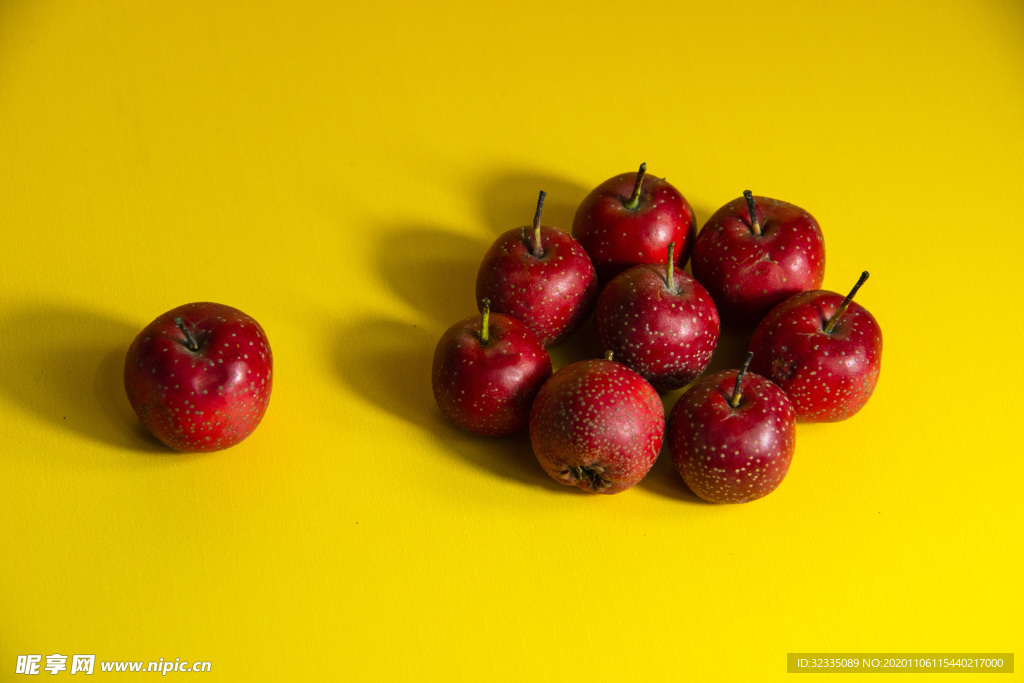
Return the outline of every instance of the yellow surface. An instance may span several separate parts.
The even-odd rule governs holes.
[[[572,2],[448,3],[38,2],[7,0],[0,10],[0,680],[13,679],[17,655],[95,654],[98,660],[206,660],[209,680],[590,680],[781,681],[788,652],[1013,652],[1024,656],[1022,568],[1020,290],[1024,188],[1024,6],[1019,2]],[[429,390],[429,364],[435,341],[449,324],[472,313],[476,264],[495,235],[531,219],[538,189],[548,191],[545,221],[568,229],[575,206],[593,185],[643,162],[683,190],[701,222],[744,189],[800,204],[818,218],[827,240],[826,288],[845,292],[864,268],[873,274],[857,299],[877,316],[886,336],[880,384],[867,408],[845,424],[800,426],[791,474],[776,493],[743,507],[709,507],[689,496],[665,455],[639,487],[611,498],[577,494],[546,479],[524,439],[490,440],[463,435],[440,419]],[[119,385],[124,352],[137,331],[164,310],[197,299],[233,304],[262,322],[275,352],[275,387],[267,417],[252,438],[227,452],[198,456],[168,454],[141,432]],[[745,341],[734,334],[724,342],[715,367],[737,363]],[[560,366],[586,347],[577,341],[553,353]]]

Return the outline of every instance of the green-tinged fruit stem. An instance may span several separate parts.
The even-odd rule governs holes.
[[[482,310],[481,308],[482,317],[480,335],[480,341],[484,344],[488,343],[489,339],[489,327],[490,305],[490,300],[484,297],[481,301]]]
[[[737,375],[733,393],[729,403],[732,408],[738,408],[742,395],[741,387],[743,378],[748,368],[753,356],[753,352],[748,352],[744,361]]]
[[[675,241],[669,243],[667,257],[666,280],[667,287],[670,292],[675,292],[674,273],[675,266],[674,262],[675,252]]]
[[[625,204],[625,208],[632,210],[636,209],[639,204],[642,181],[646,171],[646,164],[644,161],[640,166],[638,171],[634,188],[631,196]]]

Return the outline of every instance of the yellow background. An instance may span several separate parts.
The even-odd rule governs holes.
[[[1023,652],[1020,261],[1024,245],[1024,4],[1014,0],[923,2],[407,2],[6,2],[0,15],[0,680],[12,679],[17,654],[92,653],[100,660],[208,660],[211,680],[782,680],[791,652]],[[556,485],[542,473],[523,438],[491,440],[464,435],[442,421],[430,394],[429,365],[435,341],[451,323],[474,312],[473,287],[478,259],[498,233],[531,220],[538,189],[549,192],[544,222],[568,229],[575,207],[592,186],[641,163],[682,189],[702,222],[744,189],[800,204],[820,220],[828,249],[825,288],[846,292],[864,268],[873,275],[858,296],[886,333],[881,381],[868,407],[844,424],[800,426],[791,474],[772,496],[744,506],[710,507],[688,494],[664,453],[647,480],[616,497],[588,496]],[[141,431],[120,387],[123,355],[135,334],[160,312],[197,299],[233,304],[262,322],[275,352],[275,390],[263,425],[241,446],[211,455],[171,455]],[[715,368],[738,362],[745,339],[725,337]],[[587,348],[579,340],[553,352],[558,367]]]

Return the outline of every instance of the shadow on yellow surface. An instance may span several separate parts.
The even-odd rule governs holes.
[[[651,469],[637,487],[671,499],[702,505],[712,505],[691,492],[684,482],[676,467],[668,450],[667,433],[666,440],[661,453]]]
[[[734,369],[739,369],[744,361],[754,331],[754,327],[744,327],[723,323],[720,330],[720,337],[710,364],[702,376],[706,376],[723,370]]]
[[[594,325],[594,316],[591,314],[576,331],[563,341],[547,348],[552,360],[553,367],[556,371],[575,362],[590,359],[602,358],[604,353],[597,340]]]
[[[375,246],[378,269],[387,286],[414,308],[439,326],[438,334],[456,322],[476,313],[477,307],[474,302],[476,278],[480,263],[490,243],[436,228],[413,226],[413,227],[382,230]]]
[[[481,215],[486,231],[495,239],[507,230],[532,224],[539,192],[543,190],[547,193],[542,215],[542,224],[555,227],[570,233],[576,209],[591,188],[562,178],[540,175],[526,171],[509,170],[486,176],[477,189]],[[597,184],[605,178],[595,178],[593,185]],[[484,255],[481,251],[478,260]]]
[[[447,422],[436,406],[431,387],[431,368],[436,336],[416,325],[392,319],[376,318],[344,323],[336,331],[335,367],[342,381],[358,394],[375,406],[425,431],[438,441],[442,449],[466,463],[502,478],[514,480],[524,484],[545,486],[553,489],[561,487],[549,480],[534,459],[527,434],[501,438],[479,437],[462,431]]]
[[[133,450],[148,451],[167,451],[141,425],[128,403],[123,386],[124,354],[138,330],[136,326],[89,312],[54,308],[21,309],[0,319],[0,338],[4,338],[6,362],[0,366],[0,391],[22,409],[49,423],[53,430],[69,430],[98,442]]]

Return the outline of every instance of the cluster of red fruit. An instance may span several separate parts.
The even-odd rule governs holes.
[[[541,192],[533,225],[503,233],[483,257],[475,289],[482,313],[454,324],[440,339],[433,358],[432,386],[440,410],[458,426],[477,434],[501,436],[527,429],[539,464],[555,481],[594,492],[617,493],[638,483],[652,467],[668,434],[668,449],[685,483],[701,498],[718,503],[746,502],[765,496],[782,483],[795,448],[795,422],[842,421],[857,412],[872,395],[879,373],[883,336],[872,314],[851,299],[867,277],[866,271],[847,297],[821,289],[825,259],[823,235],[814,217],[795,205],[749,193],[721,207],[697,234],[693,211],[681,193],[664,179],[648,176],[643,164],[638,173],[617,175],[595,188],[577,209],[571,234],[540,224],[545,193]],[[698,379],[712,358],[720,335],[720,319],[756,327],[744,366]],[[576,331],[593,312],[596,337],[606,358],[577,361],[554,372],[546,348]],[[659,393],[691,385],[674,406],[667,422]],[[692,255],[692,277],[682,269]]]

